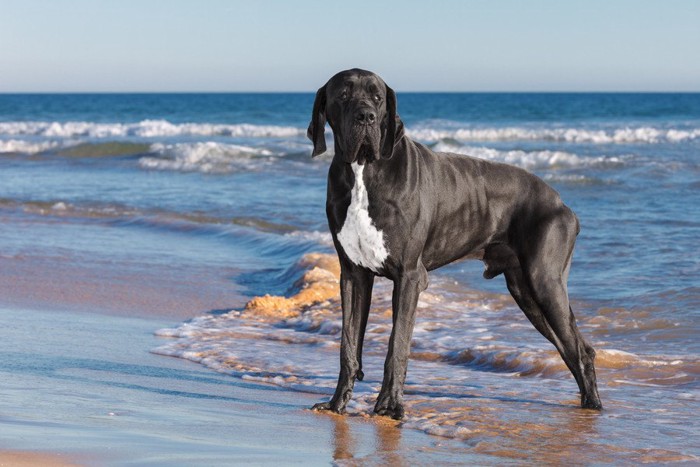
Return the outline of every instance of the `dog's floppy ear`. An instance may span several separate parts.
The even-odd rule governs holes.
[[[326,151],[325,131],[326,117],[326,87],[325,85],[317,91],[313,107],[312,116],[307,132],[307,136],[313,143],[312,157],[318,156]]]
[[[392,157],[395,143],[403,136],[404,132],[403,124],[397,113],[397,101],[395,91],[388,86],[386,86],[386,119],[383,123],[384,137],[384,141],[381,154],[383,158],[388,159]]]

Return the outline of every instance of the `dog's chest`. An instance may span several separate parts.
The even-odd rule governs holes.
[[[354,264],[368,268],[378,273],[389,254],[385,244],[383,231],[377,229],[375,224],[371,218],[368,211],[369,203],[368,193],[363,180],[364,165],[352,163],[351,167],[355,176],[355,181],[351,193],[351,200],[343,226],[336,236],[347,256]]]

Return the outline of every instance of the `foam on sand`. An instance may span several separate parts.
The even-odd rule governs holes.
[[[224,372],[234,360],[238,375],[258,376],[264,367],[269,382],[286,386],[289,377],[306,388],[316,387],[315,391],[322,391],[330,386],[325,373],[319,372],[316,358],[309,360],[300,347],[286,347],[282,344],[338,346],[337,339],[324,338],[318,335],[339,335],[341,328],[341,311],[339,295],[339,264],[334,254],[309,253],[305,255],[284,276],[295,278],[288,296],[263,295],[252,298],[242,310],[234,310],[225,314],[198,317],[178,328],[160,330],[157,335],[179,339],[154,350],[160,353],[203,361],[201,356],[206,355],[206,364]],[[459,367],[474,371],[496,372],[524,377],[568,378],[568,371],[557,352],[534,331],[523,333],[516,329],[532,327],[507,296],[461,289],[438,277],[422,295],[413,338],[411,359],[433,365],[434,374],[425,381],[455,372],[449,367]],[[631,384],[676,384],[689,377],[700,378],[700,369],[697,361],[671,359],[660,356],[640,356],[622,350],[598,347],[597,369],[611,370],[619,379],[631,378]],[[373,297],[373,307],[365,338],[365,355],[381,363],[391,329],[391,306],[392,284],[385,280],[377,280]],[[278,354],[289,355],[301,350],[298,357],[281,366],[272,359],[266,363],[255,347],[279,346]],[[255,361],[253,375],[247,373],[246,362]],[[236,340],[251,339],[250,345],[242,348]],[[518,343],[512,340],[513,333],[522,335]],[[275,370],[284,367],[288,368],[287,373]]]
[[[573,421],[571,411],[578,406],[575,382],[556,351],[535,331],[507,297],[462,288],[437,276],[421,297],[413,339],[405,397],[406,416],[402,426],[437,436],[460,439],[477,445],[480,453],[519,460],[518,453],[529,452],[522,440],[539,439],[553,446],[548,455],[563,462],[589,422],[587,411]],[[215,370],[250,381],[330,397],[335,388],[342,318],[338,290],[339,267],[335,255],[314,253],[306,255],[286,273],[294,282],[287,296],[264,295],[252,298],[243,309],[222,314],[200,316],[178,327],[157,331],[158,336],[170,339],[153,352],[196,361]],[[595,343],[598,354],[596,362],[602,389],[608,397],[612,388],[682,387],[700,379],[700,361],[639,355]],[[391,282],[377,279],[365,339],[363,358],[364,381],[356,383],[354,395],[347,408],[349,415],[369,417],[381,385],[383,364],[391,328]],[[666,459],[689,460],[687,455],[671,450],[661,452],[617,447],[624,450],[629,458],[654,462]],[[612,460],[621,454],[602,445],[596,445],[598,461]],[[693,392],[686,391],[678,397],[682,404],[694,399]],[[531,411],[548,413],[547,420],[532,420]],[[586,317],[579,324],[590,331]],[[618,404],[609,397],[608,406]]]

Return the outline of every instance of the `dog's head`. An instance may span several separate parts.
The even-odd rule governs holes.
[[[324,133],[326,120],[334,133],[336,153],[347,163],[357,162],[363,164],[383,157],[388,158],[392,157],[394,145],[403,134],[403,126],[397,114],[397,105],[395,92],[378,76],[371,72],[358,69],[353,69],[340,72],[331,78],[316,94],[311,121],[307,134],[314,146],[312,156],[316,156],[326,151],[326,146]]]

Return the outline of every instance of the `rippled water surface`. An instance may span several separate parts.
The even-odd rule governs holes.
[[[700,403],[700,261],[696,249],[700,234],[700,94],[400,94],[399,110],[410,137],[438,149],[522,166],[552,184],[578,215],[582,225],[570,277],[572,305],[582,331],[598,351],[598,378],[605,411],[600,414],[577,409],[577,386],[550,344],[534,330],[507,294],[502,278],[483,281],[481,263],[457,262],[431,274],[431,287],[421,296],[406,389],[407,415],[403,427],[460,440],[472,452],[516,460],[567,460],[584,447],[592,462],[697,462],[700,455],[697,415]],[[324,212],[327,168],[331,155],[311,160],[306,134],[313,94],[144,95],[0,95],[0,258],[8,275],[55,266],[112,272],[110,287],[118,287],[120,274],[135,277],[179,277],[188,294],[201,293],[186,324],[158,331],[163,343],[153,352],[194,360],[229,375],[328,397],[336,382],[340,323],[336,270]],[[349,412],[357,416],[369,415],[379,387],[390,328],[390,282],[378,282],[367,337],[364,382],[359,383]],[[248,307],[225,308],[226,300],[212,290],[217,281],[229,284],[251,300]],[[37,293],[50,286],[41,274],[23,274],[22,287]]]

